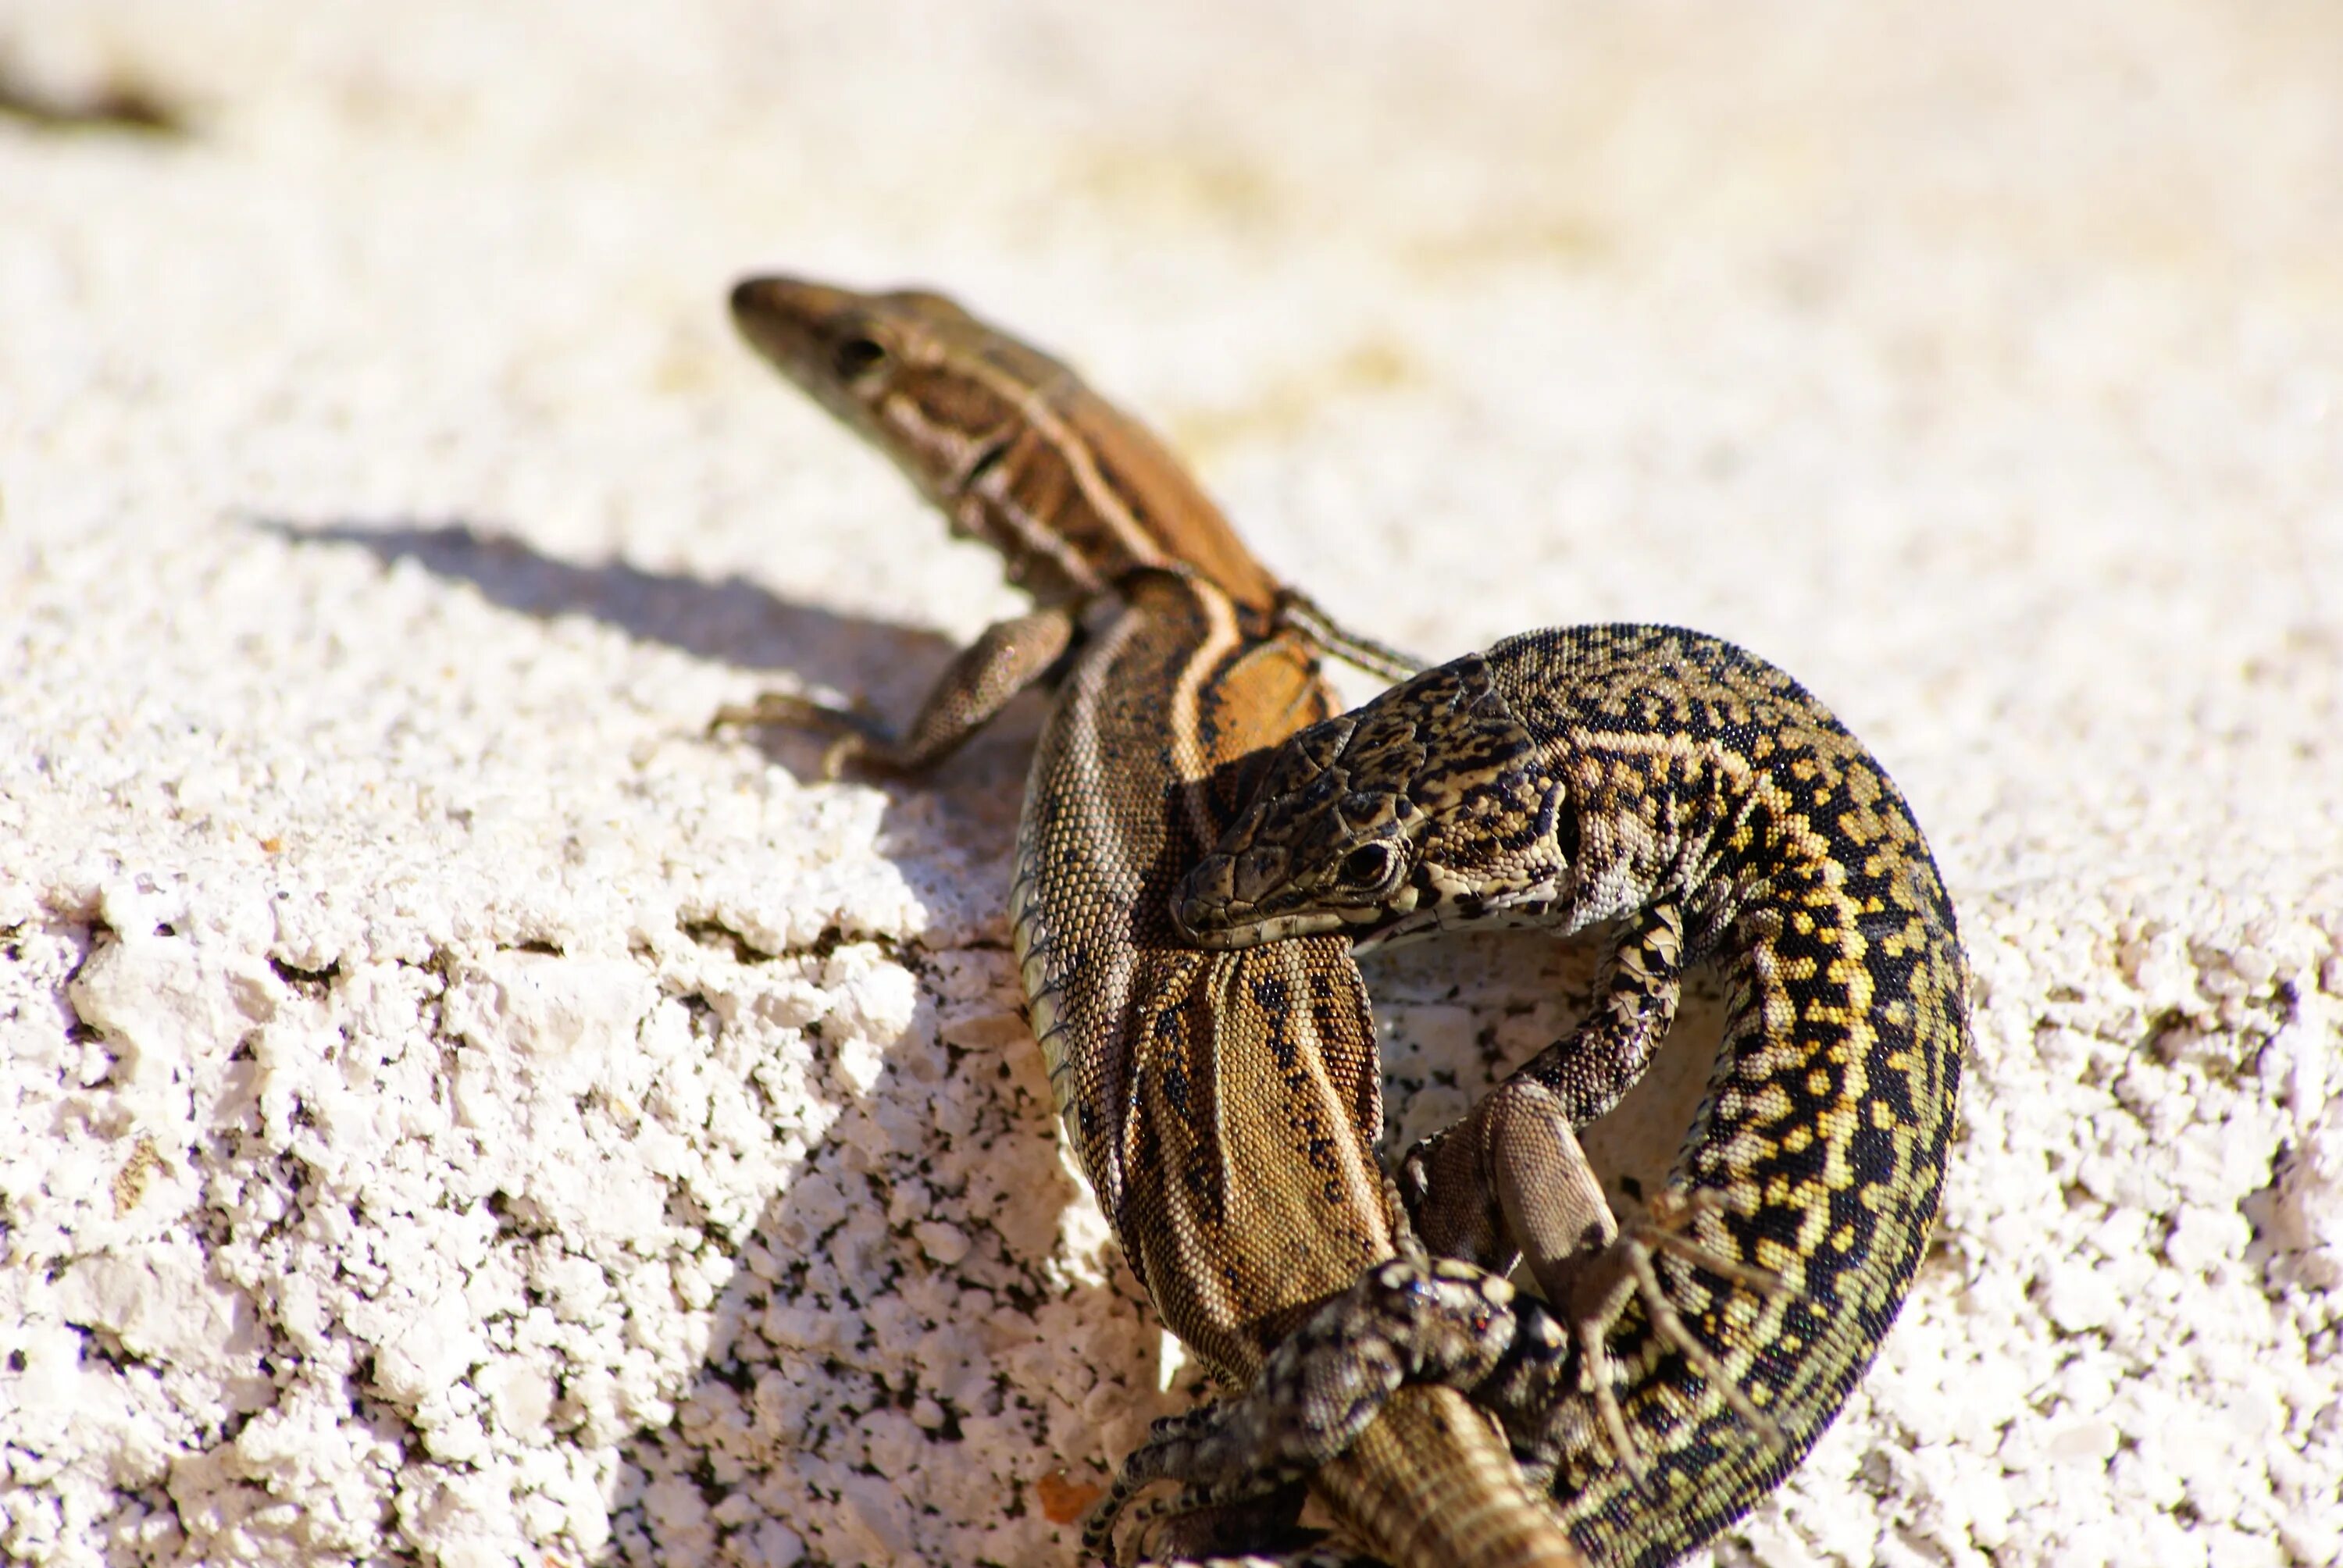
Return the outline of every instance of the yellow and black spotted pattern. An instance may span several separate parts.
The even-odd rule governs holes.
[[[1429,671],[1287,743],[1240,823],[1184,884],[1177,918],[1194,940],[1217,948],[1344,930],[1363,944],[1478,922],[1536,923],[1566,932],[1621,921],[1604,987],[1585,1024],[1518,1071],[1557,1095],[1575,1125],[1602,1113],[1639,1077],[1671,1021],[1682,967],[1706,959],[1720,967],[1731,995],[1725,1040],[1703,1105],[1669,1178],[1673,1196],[1712,1195],[1687,1221],[1697,1247],[1656,1258],[1664,1297],[1742,1397],[1739,1414],[1632,1298],[1605,1339],[1619,1411],[1646,1468],[1639,1483],[1574,1392],[1558,1396],[1534,1444],[1507,1415],[1524,1463],[1544,1472],[1578,1544],[1604,1563],[1667,1563],[1745,1511],[1813,1445],[1869,1362],[1906,1294],[1937,1207],[1968,1029],[1966,962],[1942,879],[1904,799],[1868,751],[1788,674],[1722,640],[1678,628],[1617,624],[1535,631]],[[1702,1257],[1779,1277],[1774,1291],[1700,1265]],[[1752,1406],[1775,1424],[1771,1433],[1744,1418]]]

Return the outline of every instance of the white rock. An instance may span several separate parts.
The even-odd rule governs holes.
[[[250,1302],[242,1293],[214,1282],[199,1250],[183,1239],[179,1243],[145,1246],[121,1255],[99,1255],[80,1260],[65,1269],[58,1281],[51,1305],[62,1322],[110,1333],[134,1356],[176,1367],[223,1376],[231,1362],[256,1347],[257,1335]]]
[[[2107,1270],[2069,1262],[2054,1265],[2047,1277],[2046,1303],[2051,1319],[2066,1333],[2080,1333],[2106,1326],[2121,1307],[2121,1297]]]
[[[734,4],[398,8],[77,2],[0,28],[10,71],[65,101],[126,79],[193,108],[192,139],[5,129],[0,321],[0,1556],[49,1563],[1070,1561],[1032,1487],[1051,1468],[1092,1478],[1188,1395],[1151,1392],[1159,1334],[1065,1155],[1019,1001],[1001,908],[1039,696],[922,784],[823,781],[801,736],[706,736],[712,710],[776,683],[909,717],[950,645],[1026,602],[900,482],[733,341],[720,296],[750,266],[938,283],[1063,352],[1184,451],[1266,561],[1363,628],[1441,656],[1554,620],[1669,619],[1727,634],[1796,671],[1881,753],[1929,829],[1973,949],[1978,1036],[1936,1250],[1851,1409],[1721,1559],[2033,1568],[2338,1557],[2343,1259],[2342,454],[2328,144],[2335,23],[2317,7],[1855,7],[1820,33],[1775,13],[1489,5],[1444,35],[1385,7],[923,8],[829,7],[815,23]],[[1398,1134],[1430,1131],[1584,1006],[1594,955],[1523,935],[1375,958]],[[1665,1168],[1705,1082],[1704,981],[1630,1112],[1588,1131],[1610,1173]]]

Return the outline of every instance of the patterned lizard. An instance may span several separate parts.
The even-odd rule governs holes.
[[[1074,645],[1084,605],[1111,592],[1131,601],[1076,661],[1041,740],[1021,834],[1012,920],[1020,966],[1069,1131],[1119,1237],[1165,1322],[1223,1379],[1249,1381],[1280,1336],[1395,1248],[1373,1151],[1381,1088],[1363,986],[1342,938],[1284,943],[1261,952],[1202,955],[1178,944],[1166,916],[1171,886],[1234,815],[1227,763],[1332,711],[1315,658],[1322,647],[1392,674],[1413,666],[1334,628],[1254,562],[1206,498],[1145,431],[1081,387],[1069,370],[929,293],[864,295],[782,277],[737,286],[732,309],[745,337],[791,379],[893,458],[963,532],[995,545],[1041,608],[993,628],[952,663],[904,738],[781,693],[719,715],[719,722],[818,723],[845,732],[832,756],[907,771],[938,760]],[[1312,1476],[1312,1487],[1357,1536],[1402,1566],[1578,1562],[1486,1422],[1447,1388],[1413,1387],[1396,1393],[1349,1452]],[[1201,1516],[1182,1543],[1230,1544],[1279,1523],[1276,1512]]]
[[[1402,1185],[1434,1250],[1501,1272],[1523,1251],[1554,1313],[1488,1277],[1484,1336],[1407,1349],[1415,1365],[1499,1412],[1525,1466],[1551,1486],[1577,1543],[1600,1563],[1664,1564],[1740,1515],[1801,1458],[1839,1408],[1900,1308],[1935,1218],[1968,1029],[1966,961],[1939,874],[1901,796],[1869,753],[1790,676],[1721,640],[1664,627],[1599,626],[1527,633],[1427,672],[1286,742],[1238,824],[1182,882],[1174,918],[1201,947],[1227,953],[1348,932],[1362,947],[1473,924],[1538,924],[1564,933],[1618,921],[1591,1017],[1406,1159]],[[1311,1409],[1338,1365],[1363,1354],[1392,1360],[1383,1304],[1409,1283],[1405,1268],[1388,1264],[1282,1346],[1255,1389],[1142,1450],[1137,1468],[1237,1496],[1332,1452],[1373,1405]],[[1704,957],[1720,963],[1732,991],[1725,1039],[1704,1105],[1651,1215],[1621,1233],[1574,1137],[1639,1078],[1674,1019],[1682,970]]]

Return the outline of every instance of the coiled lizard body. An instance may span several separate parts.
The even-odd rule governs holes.
[[[1578,1545],[1602,1563],[1664,1564],[1739,1515],[1799,1460],[1835,1413],[1896,1313],[1925,1250],[1938,1199],[1968,1031],[1966,961],[1941,878],[1902,797],[1870,754],[1792,678],[1726,642],[1674,628],[1603,625],[1528,633],[1431,670],[1285,742],[1237,825],[1183,882],[1175,919],[1198,945],[1221,951],[1347,932],[1363,946],[1480,923],[1538,924],[1564,933],[1618,922],[1591,1016],[1406,1160],[1402,1187],[1433,1250],[1501,1272],[1523,1251],[1552,1312],[1487,1276],[1483,1340],[1392,1322],[1387,1304],[1408,1289],[1468,1289],[1470,1276],[1387,1267],[1286,1342],[1255,1389],[1141,1453],[1153,1472],[1236,1492],[1332,1451],[1373,1404],[1332,1412],[1317,1393],[1361,1354],[1400,1360],[1498,1412],[1525,1467],[1549,1485]],[[1673,1020],[1683,968],[1705,958],[1720,965],[1730,990],[1729,1020],[1705,1101],[1649,1218],[1621,1233],[1574,1137],[1642,1075]],[[1451,1339],[1396,1352],[1382,1340],[1422,1332]]]

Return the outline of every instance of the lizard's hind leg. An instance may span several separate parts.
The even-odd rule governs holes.
[[[1663,1251],[1712,1273],[1770,1295],[1785,1288],[1778,1277],[1703,1246],[1691,1232],[1695,1221],[1722,1206],[1722,1195],[1709,1191],[1663,1193],[1648,1212],[1622,1229],[1574,1131],[1611,1109],[1644,1072],[1676,1015],[1684,951],[1682,912],[1673,901],[1657,901],[1623,927],[1607,957],[1592,1013],[1571,1035],[1549,1046],[1483,1098],[1461,1122],[1415,1145],[1403,1162],[1400,1181],[1414,1224],[1434,1251],[1503,1271],[1523,1261],[1579,1351],[1579,1379],[1619,1462],[1640,1478],[1647,1467],[1619,1402],[1617,1371],[1606,1342],[1633,1297],[1641,1297],[1653,1331],[1768,1442],[1779,1442],[1781,1432],[1675,1311],[1653,1265]],[[1523,1402],[1500,1412],[1510,1432],[1544,1456],[1559,1450],[1560,1437],[1542,1431],[1538,1410]]]
[[[1621,1227],[1577,1139],[1565,1101],[1536,1080],[1518,1075],[1485,1096],[1464,1130],[1420,1163],[1412,1155],[1407,1175],[1425,1229],[1489,1267],[1510,1267],[1518,1245],[1548,1304],[1577,1347],[1579,1389],[1589,1396],[1617,1462],[1639,1477],[1645,1472],[1644,1454],[1630,1434],[1617,1394],[1618,1373],[1607,1342],[1633,1297],[1641,1299],[1653,1332],[1716,1392],[1738,1416],[1770,1444],[1782,1442],[1778,1424],[1757,1407],[1708,1345],[1683,1322],[1658,1277],[1654,1260],[1663,1252],[1765,1295],[1786,1289],[1780,1277],[1707,1248],[1692,1233],[1696,1220],[1723,1209],[1723,1194],[1706,1190],[1664,1191],[1641,1213]],[[1525,1383],[1520,1393],[1500,1399],[1506,1429],[1543,1457],[1558,1451],[1559,1436],[1541,1431],[1541,1395]]]
[[[1764,1294],[1774,1295],[1789,1288],[1779,1276],[1716,1253],[1690,1234],[1696,1218],[1723,1209],[1723,1196],[1713,1191],[1668,1189],[1596,1251],[1554,1261],[1534,1271],[1557,1312],[1567,1320],[1580,1350],[1582,1376],[1590,1383],[1599,1415],[1620,1462],[1640,1479],[1646,1470],[1644,1456],[1630,1436],[1615,1394],[1616,1375],[1606,1344],[1631,1296],[1641,1299],[1653,1329],[1766,1444],[1779,1447],[1785,1440],[1777,1421],[1760,1410],[1712,1350],[1683,1322],[1658,1277],[1654,1260],[1663,1251]]]

